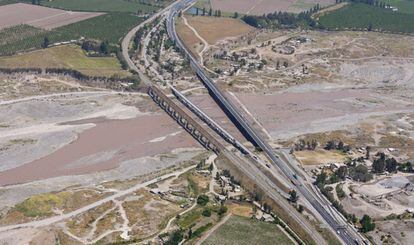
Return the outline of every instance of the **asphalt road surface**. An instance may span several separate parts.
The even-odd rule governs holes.
[[[307,187],[305,182],[297,175],[295,171],[291,169],[289,164],[281,160],[275,153],[271,147],[261,135],[251,126],[249,122],[224,95],[215,85],[214,81],[208,77],[199,63],[191,53],[186,48],[179,38],[175,30],[174,19],[177,13],[193,2],[195,0],[184,0],[171,7],[169,15],[167,19],[167,30],[170,37],[185,54],[189,58],[191,67],[195,70],[196,73],[222,108],[243,134],[254,144],[264,151],[273,164],[279,168],[285,176],[288,179],[295,185],[295,189],[307,200],[333,230],[337,232],[337,235],[341,238],[344,243],[348,244],[363,243],[363,239],[356,231],[349,227],[347,223],[341,219],[337,218],[342,216],[338,214],[335,215],[328,211],[328,209],[314,193]]]

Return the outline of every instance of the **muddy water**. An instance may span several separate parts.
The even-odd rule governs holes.
[[[36,180],[66,175],[74,175],[83,174],[112,169],[117,167],[121,162],[146,156],[150,156],[163,153],[166,153],[178,148],[199,146],[199,144],[174,121],[167,114],[148,115],[137,118],[124,120],[105,120],[101,118],[72,122],[69,124],[95,123],[96,126],[83,132],[79,135],[78,139],[47,156],[16,168],[0,172],[0,185],[7,185],[28,182]],[[163,140],[152,140],[158,138]]]

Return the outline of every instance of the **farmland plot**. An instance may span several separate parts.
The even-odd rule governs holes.
[[[50,30],[59,27],[98,16],[104,13],[76,12],[66,11],[33,5],[20,3],[16,4],[5,5],[0,7],[0,29],[2,29],[22,24],[25,24],[40,28]]]
[[[51,1],[46,1],[41,3],[42,5],[50,7],[68,10],[75,11],[92,11],[115,12],[132,12],[151,13],[159,8],[153,4],[148,3],[146,4],[140,1],[136,1],[114,0],[53,0]]]
[[[235,12],[254,15],[259,15],[271,13],[278,11],[295,12],[297,13],[303,11],[307,10],[312,7],[318,3],[322,6],[330,5],[336,2],[332,0],[263,0],[259,1],[255,0],[211,0],[211,5],[214,10],[220,10],[226,12]]]

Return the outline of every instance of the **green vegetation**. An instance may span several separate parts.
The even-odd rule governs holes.
[[[3,5],[11,4],[16,3],[19,1],[17,0],[0,0],[0,6]]]
[[[64,68],[76,70],[86,75],[95,76],[105,76],[109,77],[117,75],[118,76],[125,77],[131,74],[124,70],[122,70],[121,65],[115,57],[88,57],[80,47],[75,45],[64,45],[35,51],[19,55],[4,57],[0,58],[0,68]]]
[[[202,226],[198,228],[193,232],[192,231],[190,232],[191,234],[189,237],[190,239],[196,237],[201,237],[202,234],[214,225],[211,223],[207,223],[207,224]]]
[[[142,19],[135,16],[129,14],[117,13],[110,13],[108,14],[102,15],[94,18],[58,28],[50,35],[49,34],[52,43],[57,41],[64,40],[77,39],[81,37],[90,38],[90,39],[107,40],[111,43],[117,43],[125,36],[128,31],[138,24]]]
[[[203,194],[203,195],[198,196],[197,200],[197,204],[203,206],[204,206],[209,202],[209,198],[208,196]]]
[[[201,217],[202,211],[199,209],[195,210],[193,210],[187,213],[181,217],[179,218],[178,223],[179,227],[184,230],[185,229],[189,228],[198,221]]]
[[[343,189],[342,186],[344,184],[337,184],[335,188],[338,198],[341,199],[345,198],[346,194]]]
[[[375,229],[375,223],[372,222],[374,221],[372,221],[370,216],[366,215],[364,215],[362,219],[360,221],[361,227],[361,231],[365,233],[371,231]]]
[[[345,29],[358,30],[372,30],[402,33],[414,33],[414,14],[409,14],[391,11],[391,10],[365,4],[361,3],[352,3],[337,10],[329,13],[320,17],[319,22],[321,27],[331,30],[341,30]]]
[[[290,194],[289,201],[295,203],[296,203],[299,197],[298,196],[296,191],[292,189],[289,193]]]
[[[93,18],[61,27],[55,29],[51,31],[46,31],[25,25],[22,25],[5,29],[0,31],[0,55],[9,55],[20,51],[32,49],[40,49],[45,38],[48,37],[50,43],[65,42],[63,41],[77,40],[83,37],[84,38],[102,40],[106,40],[113,46],[117,46],[126,33],[140,22],[142,19],[130,14],[120,13],[110,13]]]
[[[172,233],[169,238],[164,244],[167,245],[177,245],[182,241],[183,237],[183,232],[181,230],[177,230],[173,232]]]
[[[381,1],[394,7],[396,7],[398,8],[398,12],[410,14],[414,14],[414,1],[412,0],[381,0]]]
[[[41,1],[41,5],[56,8],[75,11],[86,11],[109,12],[122,12],[145,13],[150,13],[157,10],[158,6],[155,5],[155,1],[143,0],[128,0],[130,1],[122,0],[54,0],[50,1]]]
[[[240,245],[249,244],[259,244],[263,245],[272,244],[292,244],[292,242],[275,224],[263,222],[263,221],[254,220],[249,218],[237,216],[232,216],[226,223],[221,226],[211,235],[208,238],[202,245],[215,244],[242,244]]]
[[[274,29],[285,28],[293,28],[302,27],[307,28],[316,26],[316,21],[311,17],[313,13],[317,12],[321,8],[318,3],[314,8],[312,8],[308,11],[306,11],[296,14],[285,12],[274,12],[274,13],[261,16],[244,15],[242,18],[243,21],[252,26],[258,28]]]
[[[0,30],[0,55],[10,54],[14,53],[19,50],[28,49],[34,47],[40,48],[44,36],[47,31],[26,25],[20,25]],[[39,38],[33,38],[37,36]]]
[[[49,216],[53,214],[53,207],[62,207],[65,201],[69,197],[70,193],[66,192],[61,192],[63,193],[53,194],[54,193],[48,194],[42,194],[31,197],[27,199],[21,203],[18,204],[13,208],[17,211],[21,212],[24,216],[29,217],[42,217]]]
[[[202,215],[206,217],[210,217],[211,215],[211,209],[207,208],[206,208],[202,211]]]

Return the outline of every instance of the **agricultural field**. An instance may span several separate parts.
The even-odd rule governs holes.
[[[240,245],[249,244],[261,244],[265,245],[278,244],[294,244],[275,224],[268,223],[244,217],[233,215],[228,221],[221,226],[214,232],[208,238],[203,244],[204,245],[223,244],[227,245],[234,244],[242,244]]]
[[[414,1],[412,0],[385,0],[381,2],[383,2],[392,6],[398,8],[398,12],[410,14],[414,14]]]
[[[117,45],[122,38],[130,29],[138,24],[142,19],[129,14],[121,13],[109,13],[91,19],[75,23],[62,27],[57,28],[51,31],[47,31],[31,27],[26,25],[22,25],[9,28],[0,31],[0,55],[9,55],[21,51],[40,48],[44,38],[47,36],[51,43],[55,43],[60,42],[80,39],[81,37],[100,40],[106,40],[110,43]],[[19,33],[19,35],[14,34]]]
[[[195,28],[202,37],[211,45],[215,44],[218,41],[227,38],[235,37],[246,34],[254,29],[254,28],[237,19],[231,18],[223,18],[200,16],[196,16],[192,17],[187,18],[190,25]]]
[[[135,0],[131,1],[121,0],[53,0],[51,1],[42,1],[41,4],[48,7],[57,8],[74,11],[93,11],[116,12],[121,12],[144,13],[151,13],[157,10],[159,8],[155,5],[155,1],[147,1],[148,3],[144,4],[145,1],[141,1]]]
[[[15,0],[0,0],[0,6],[10,4],[16,3],[19,1]]]
[[[280,11],[298,13],[309,9],[314,6],[318,3],[322,6],[332,5],[336,2],[332,0],[264,0],[260,1],[250,0],[210,0],[213,10],[219,10],[232,13],[236,12],[245,14],[258,15],[266,14]]]
[[[122,70],[121,66],[117,59],[113,57],[87,57],[82,49],[75,45],[67,45],[63,46],[59,46],[35,51],[19,55],[0,58],[0,68],[64,68],[76,70],[86,75],[95,76],[108,76],[108,77],[116,75],[123,77],[130,75],[128,71]]]
[[[346,156],[342,153],[338,151],[329,151],[321,149],[317,149],[319,150],[311,151],[297,151],[294,153],[295,157],[299,160],[302,165],[311,165],[326,164],[334,162],[343,162],[346,160]]]
[[[349,5],[324,15],[319,18],[319,24],[323,27],[331,30],[354,29],[368,29],[391,32],[402,33],[414,33],[414,14],[401,13],[364,4],[349,4]]]
[[[0,6],[0,30],[4,28],[10,27],[22,24],[27,24],[35,27],[49,30],[66,25],[91,18],[104,14],[103,13],[75,12],[71,12],[50,8],[35,5],[20,3],[7,5]]]

